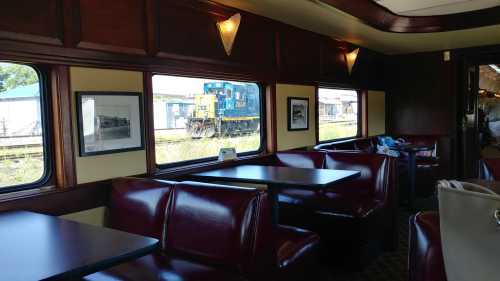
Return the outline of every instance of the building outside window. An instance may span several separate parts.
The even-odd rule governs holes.
[[[156,163],[161,166],[215,159],[218,155],[221,148],[235,148],[238,155],[257,153],[262,149],[261,91],[256,83],[184,77],[164,75],[153,75],[153,92]]]
[[[322,142],[359,136],[360,130],[360,113],[358,109],[358,101],[359,97],[357,91],[353,90],[322,88],[318,88],[318,109],[319,141]]]

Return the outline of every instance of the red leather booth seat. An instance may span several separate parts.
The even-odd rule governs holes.
[[[486,180],[495,181],[500,180],[500,158],[485,158],[480,161],[480,178]]]
[[[314,233],[297,228],[272,225],[269,208],[266,194],[255,189],[216,185],[193,182],[173,182],[148,179],[123,178],[114,180],[109,207],[108,224],[111,228],[156,238],[161,241],[161,249],[154,253],[131,262],[119,265],[107,270],[87,276],[84,280],[138,280],[142,281],[151,280],[215,281],[234,280],[307,280],[317,272],[314,268],[316,248],[320,238]]]
[[[280,223],[312,230],[321,236],[323,256],[325,260],[340,265],[358,269],[370,260],[383,249],[394,250],[397,246],[397,213],[395,175],[395,159],[387,156],[369,153],[355,152],[291,151],[287,152],[279,152],[267,158],[260,164],[307,168],[328,169],[344,169],[361,171],[361,177],[334,185],[327,189],[318,191],[299,189],[285,189],[279,193],[280,209]]]
[[[438,214],[434,212],[427,212],[425,213],[418,213],[410,219],[409,258],[409,281],[447,281],[446,276],[441,245],[439,218]]]
[[[433,146],[434,150],[427,152],[421,152],[417,153],[417,165],[416,190],[418,194],[427,195],[434,193],[435,182],[440,176],[440,166],[438,154],[437,145],[440,136],[436,135],[402,135],[396,138],[401,138],[408,142],[415,144]],[[376,153],[378,140],[376,136],[372,137],[353,139],[321,144],[315,146],[315,150],[335,151],[342,150],[355,150],[370,153]],[[407,159],[404,154],[399,158],[398,169],[400,175],[404,175],[406,178],[399,182],[407,183]]]

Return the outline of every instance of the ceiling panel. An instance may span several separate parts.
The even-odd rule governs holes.
[[[385,32],[366,25],[357,18],[330,6],[314,0],[213,0],[217,2],[270,18],[301,28],[338,39],[346,41],[387,54],[397,54],[443,50],[480,46],[500,44],[500,25],[496,25],[462,30],[433,33],[397,33]]]
[[[500,0],[421,0],[417,1],[413,0],[374,0],[374,1],[399,15],[412,16],[427,16],[460,13],[500,6]]]

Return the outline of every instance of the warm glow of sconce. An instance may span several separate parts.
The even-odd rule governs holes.
[[[355,63],[360,49],[358,48],[350,52],[345,54],[346,62],[349,74],[351,74],[352,70],[353,67]]]
[[[238,13],[225,20],[226,21],[217,22],[217,25],[222,42],[225,50],[228,56],[230,56],[235,39],[238,31],[241,20],[241,15]]]

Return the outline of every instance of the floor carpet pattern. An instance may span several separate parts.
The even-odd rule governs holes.
[[[407,211],[402,209],[400,212],[399,231],[399,246],[397,251],[384,253],[375,260],[362,271],[358,272],[344,273],[332,272],[327,268],[323,268],[321,275],[321,281],[408,281],[408,275],[407,259],[408,255],[408,223],[410,215]]]

